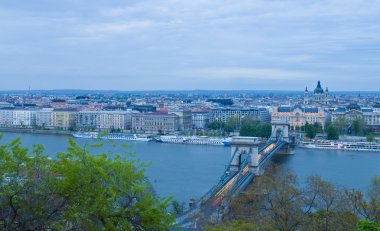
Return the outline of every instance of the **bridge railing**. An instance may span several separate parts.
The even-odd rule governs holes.
[[[233,160],[234,156],[232,156],[229,161],[219,182],[215,185],[205,194],[199,200],[201,204],[207,201],[231,179],[237,174],[241,174],[242,170],[248,165],[248,161],[246,158],[241,164],[240,169],[237,173],[228,175],[227,174],[229,171],[230,166]],[[268,140],[265,146],[259,149],[259,153],[263,153],[265,149],[266,148],[270,145],[274,143],[273,140],[276,139],[275,144],[275,145],[267,154],[262,157],[259,163],[259,165],[263,163],[263,162],[283,145],[281,140],[283,133],[284,132],[280,131],[282,132],[278,134],[272,134],[270,138]],[[247,178],[252,177],[253,173],[247,172],[246,174],[235,183],[233,187],[241,187],[240,185],[244,183],[244,181],[245,183]],[[235,190],[229,190],[233,192]]]
[[[243,170],[243,167],[240,168],[240,171],[239,171],[234,174],[230,173],[229,175],[227,174],[229,171],[229,165],[231,164],[232,160],[233,157],[232,156],[230,163],[226,168],[219,182],[210,189],[205,195],[200,198],[200,202],[201,204],[207,201],[208,200],[218,191],[231,179],[238,174]],[[245,166],[248,164],[248,160],[246,159],[242,162],[241,166]]]

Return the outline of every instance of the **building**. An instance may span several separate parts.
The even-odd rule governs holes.
[[[310,104],[321,105],[327,105],[329,98],[328,100],[329,92],[327,87],[325,91],[324,91],[321,85],[321,83],[322,82],[318,81],[317,86],[314,91],[313,93],[312,100],[310,100],[308,88],[306,87],[304,94],[304,104],[306,105]]]
[[[380,132],[380,110],[379,104],[377,104],[372,108],[361,108],[359,105],[355,104],[349,104],[348,106],[344,107],[340,107],[336,109],[332,112],[332,121],[334,122],[340,119],[343,119],[349,123],[351,121],[357,119],[363,119],[368,126],[374,131]]]
[[[193,112],[192,115],[192,128],[195,129],[206,129],[208,128],[209,118],[209,112]]]
[[[57,129],[69,130],[77,128],[76,127],[76,121],[77,113],[78,113],[76,109],[54,109],[52,112],[52,126]]]
[[[0,109],[5,108],[14,108],[14,105],[12,103],[4,102],[0,102]]]
[[[12,116],[13,119],[12,124],[15,127],[31,127],[35,125],[36,123],[36,111],[33,110],[17,109],[13,111]]]
[[[156,112],[156,107],[151,105],[130,105],[130,107],[129,108],[135,111],[138,111],[142,113],[155,112]]]
[[[179,131],[180,126],[179,123],[179,116],[175,115],[176,114],[160,113],[145,113],[141,114],[136,114],[132,115],[132,130],[156,133],[171,133],[177,131]]]
[[[52,128],[52,113],[54,109],[52,108],[43,108],[43,109],[36,111],[36,125],[43,128]]]
[[[124,111],[100,111],[98,115],[98,117],[97,128],[101,130],[114,130],[112,129],[121,130],[130,130],[132,126],[132,113]]]
[[[98,120],[99,112],[97,111],[79,111],[76,117],[76,128],[80,130],[88,131],[92,131],[97,129],[98,127]]]
[[[286,122],[290,124],[291,129],[298,130],[307,123],[312,124],[319,123],[324,129],[328,117],[323,109],[319,107],[303,107],[297,106],[293,107],[289,106],[283,106],[279,107],[272,107],[272,121],[282,121]]]
[[[271,115],[268,109],[264,108],[258,108],[258,111],[259,121],[266,123],[270,123],[271,121]]]
[[[82,130],[88,131],[95,130],[105,130],[109,131],[116,130],[130,130],[132,126],[131,127],[132,121],[132,113],[124,111],[80,111],[77,116],[76,123],[77,129]]]
[[[13,113],[14,109],[12,108],[3,108],[1,109],[0,110],[0,126],[3,127],[12,127],[13,125]]]
[[[192,112],[189,110],[169,110],[170,115],[171,114],[174,114],[178,116],[179,118],[179,129],[180,131],[184,131],[191,130],[192,128]]]
[[[230,118],[232,118],[236,119],[238,124],[241,124],[242,119],[247,118],[264,122],[270,122],[270,118],[271,118],[268,110],[264,108],[251,108],[247,109],[241,108],[218,108],[216,109],[212,109],[210,112],[210,122],[219,121],[221,121],[227,123]]]

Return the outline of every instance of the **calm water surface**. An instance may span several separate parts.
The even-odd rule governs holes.
[[[150,165],[147,169],[147,175],[153,184],[157,193],[162,196],[173,196],[178,200],[186,202],[191,197],[199,198],[205,193],[218,181],[226,166],[230,158],[230,148],[226,147],[194,145],[168,144],[149,142],[131,142],[115,141],[113,142],[105,141],[103,146],[97,151],[109,151],[112,153],[121,153],[127,151],[136,153],[135,157]],[[309,175],[319,175],[324,179],[335,183],[342,187],[357,188],[365,192],[372,177],[376,175],[380,177],[380,153],[362,152],[349,152],[326,150],[301,149],[297,148],[294,155],[282,156],[275,156],[275,162],[280,163],[286,168],[292,170],[297,176],[302,184]],[[21,137],[24,145],[30,147],[35,143],[44,144],[45,148],[45,153],[54,157],[56,152],[60,152],[66,150],[68,136],[31,134],[25,134],[5,133],[0,143],[5,143],[17,137]],[[75,139],[79,144],[83,145],[90,140],[82,139]],[[127,143],[128,148],[124,149],[119,146],[123,143]]]

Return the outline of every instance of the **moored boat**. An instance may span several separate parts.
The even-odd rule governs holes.
[[[205,136],[160,136],[155,139],[159,142],[167,143],[188,144],[211,145],[229,146],[230,144],[231,138],[213,138]]]
[[[365,151],[380,152],[380,145],[379,143],[367,142],[346,142],[334,141],[319,140],[315,141],[305,141],[300,143],[300,148],[323,149],[338,150],[357,151]]]
[[[103,134],[96,132],[80,132],[76,133],[73,133],[73,136],[77,138],[97,139],[97,138],[101,139],[116,140],[135,141],[143,141],[147,142],[152,140],[153,139],[148,136],[135,134],[112,133],[107,133]]]

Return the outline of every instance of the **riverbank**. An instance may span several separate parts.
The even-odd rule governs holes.
[[[9,133],[21,133],[40,134],[47,134],[60,135],[69,136],[67,135],[72,135],[73,133],[72,131],[54,130],[33,129],[17,128],[0,128],[0,133],[6,132]]]

